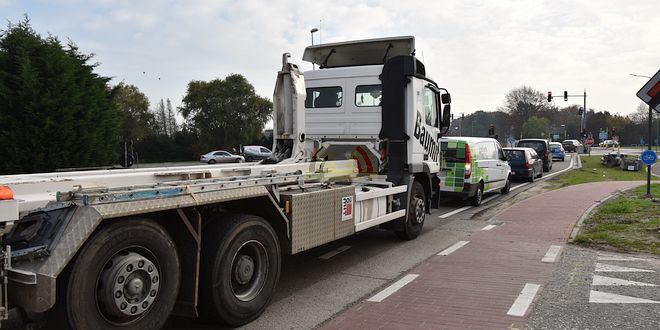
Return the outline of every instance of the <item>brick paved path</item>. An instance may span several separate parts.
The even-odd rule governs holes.
[[[506,315],[527,283],[539,284],[541,292],[551,276],[557,264],[541,261],[552,245],[563,246],[577,221],[590,206],[622,189],[638,186],[642,182],[602,182],[572,186],[540,194],[516,204],[493,218],[490,223],[498,225],[491,230],[472,233],[462,240],[470,242],[449,255],[432,257],[402,275],[415,274],[419,276],[380,302],[364,301],[339,314],[332,320],[323,325],[322,329],[494,329],[523,328],[533,305],[521,316]]]

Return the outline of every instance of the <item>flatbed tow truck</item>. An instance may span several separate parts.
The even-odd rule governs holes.
[[[170,314],[206,318],[232,326],[244,325],[260,316],[270,302],[279,280],[282,255],[298,253],[373,227],[391,228],[400,239],[414,239],[420,234],[426,214],[438,198],[438,178],[441,156],[437,141],[450,125],[449,93],[426,76],[424,65],[414,57],[414,37],[394,37],[309,46],[302,58],[321,67],[304,73],[294,64],[288,62],[289,54],[284,54],[274,93],[274,152],[272,157],[257,164],[220,165],[26,174],[0,176],[0,265],[0,319],[6,319],[9,309],[16,308],[25,319],[63,328],[161,329]]]

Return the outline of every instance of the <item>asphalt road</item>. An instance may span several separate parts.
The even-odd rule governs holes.
[[[272,302],[261,317],[244,327],[244,329],[305,329],[314,328],[349,306],[363,299],[398,278],[402,273],[418,264],[476,230],[480,230],[491,213],[513,202],[516,195],[538,184],[538,181],[532,184],[525,182],[513,182],[510,195],[502,195],[497,193],[484,196],[484,203],[478,207],[469,206],[466,202],[451,200],[441,203],[440,207],[427,216],[423,231],[417,239],[410,241],[400,241],[392,232],[376,229],[369,230],[284,259],[279,286]],[[218,329],[217,325],[204,323],[203,321],[172,316],[165,329]],[[559,161],[553,162],[553,169],[548,173],[544,173],[543,181],[566,169],[572,164],[568,156],[564,162]]]

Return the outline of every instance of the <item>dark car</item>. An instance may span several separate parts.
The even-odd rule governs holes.
[[[539,157],[543,160],[543,171],[547,172],[552,169],[552,156],[550,150],[549,142],[544,139],[522,139],[518,141],[516,147],[525,147],[534,149]]]
[[[562,143],[562,147],[564,148],[566,152],[577,152],[578,148],[582,146],[580,142],[577,140],[564,140]]]
[[[528,181],[533,182],[538,177],[542,177],[543,173],[543,162],[534,149],[530,148],[503,148],[504,152],[507,157],[511,170],[511,174],[513,178],[525,179]]]

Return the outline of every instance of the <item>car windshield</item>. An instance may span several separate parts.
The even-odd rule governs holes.
[[[550,147],[551,149],[551,151],[555,152],[559,152],[561,151],[561,147],[560,146],[556,146],[554,145]]]
[[[522,141],[518,143],[518,147],[527,147],[532,148],[539,154],[543,154],[545,144],[543,142],[527,141]]]

